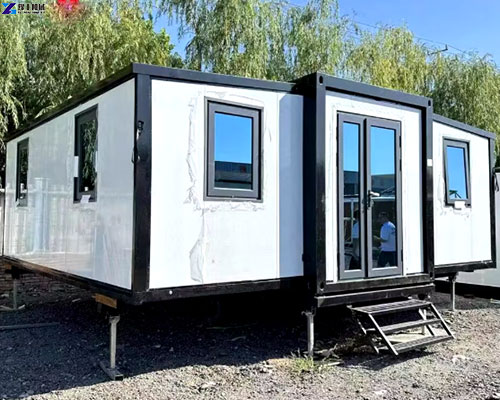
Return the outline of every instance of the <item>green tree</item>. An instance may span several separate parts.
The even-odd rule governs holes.
[[[359,40],[346,56],[346,65],[345,76],[355,80],[383,87],[424,95],[428,94],[432,79],[430,74],[431,70],[428,60],[430,49],[416,41],[412,33],[405,27],[392,28],[388,27],[383,27],[375,33],[362,31]]]
[[[289,80],[320,69],[332,73],[336,73],[342,59],[343,49],[346,38],[347,20],[339,17],[336,0],[312,0],[304,7],[293,7],[286,3],[270,0],[164,0],[159,2],[159,8],[171,16],[176,16],[181,24],[180,35],[191,35],[186,50],[186,63],[189,68],[205,71],[276,80]]]
[[[434,101],[434,111],[446,116],[498,134],[500,130],[500,73],[494,62],[488,57],[480,57],[475,54],[470,55],[439,57],[435,59],[432,65],[433,86],[430,94]]]
[[[165,31],[155,32],[152,20],[145,18],[145,8],[138,1],[118,0],[101,0],[93,2],[86,2],[77,8],[70,10],[53,5],[47,5],[44,15],[20,15],[3,18],[0,27],[0,39],[9,46],[0,46],[0,138],[9,130],[15,129],[24,120],[30,120],[63,103],[70,97],[85,90],[90,86],[133,62],[142,62],[167,66],[183,66],[180,57],[172,54],[173,45]]]

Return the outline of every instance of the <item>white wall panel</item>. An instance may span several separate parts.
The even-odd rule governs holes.
[[[421,114],[419,110],[394,104],[331,92],[328,92],[326,102],[326,191],[325,195],[326,221],[326,275],[327,281],[334,282],[338,281],[338,266],[337,260],[338,246],[337,172],[336,168],[337,146],[337,113],[341,112],[359,114],[373,117],[401,121],[402,150],[402,217],[403,239],[403,275],[424,272],[423,247],[422,209],[422,178],[421,174],[422,140]]]
[[[301,192],[301,170],[300,159],[280,158],[280,149],[296,145],[302,129],[302,102],[300,97],[272,92],[153,80],[152,85],[152,117],[153,135],[150,288],[158,288],[237,281],[271,279],[302,274],[302,255],[301,201],[296,198]],[[263,108],[262,157],[262,201],[207,200],[204,196],[205,152],[205,97]],[[288,169],[281,185],[278,174],[284,169]],[[301,149],[294,149],[293,157],[301,155]],[[280,211],[280,204],[289,200],[288,205]],[[287,253],[280,256],[280,249]]]
[[[490,212],[489,159],[489,146],[488,139],[437,122],[433,122],[434,192],[434,233],[435,265],[440,265],[491,260]],[[470,165],[471,206],[459,209],[446,205],[443,151],[443,138],[469,141]]]
[[[134,129],[134,81],[131,80],[45,123],[9,142],[7,146],[5,254],[58,270],[125,288],[131,288],[132,221],[133,211],[133,165],[130,160],[133,147]],[[73,203],[74,149],[75,130],[74,125],[74,115],[93,106],[98,104],[98,159],[97,202],[85,204]],[[17,206],[15,199],[17,142],[29,137],[28,207]]]

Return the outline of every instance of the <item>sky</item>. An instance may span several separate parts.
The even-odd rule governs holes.
[[[414,34],[428,43],[437,47],[444,48],[444,44],[448,44],[450,53],[460,53],[459,49],[465,51],[478,51],[481,55],[490,54],[500,66],[500,0],[478,0],[474,1],[456,0],[339,0],[340,15],[346,15],[358,22],[360,27],[371,31],[375,29],[361,24],[376,25],[380,24],[398,26],[405,24]],[[175,50],[183,56],[187,38],[179,40],[177,36],[177,27],[169,24],[166,18],[160,18],[154,26],[158,29],[164,27],[171,36],[172,41],[176,45]],[[289,0],[293,5],[304,5],[307,0]]]

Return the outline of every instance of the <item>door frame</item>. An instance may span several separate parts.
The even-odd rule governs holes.
[[[337,190],[338,194],[337,201],[338,235],[338,266],[339,280],[347,280],[394,276],[403,276],[403,243],[402,220],[402,167],[401,148],[402,144],[401,133],[401,122],[393,120],[337,111]],[[397,266],[381,268],[374,268],[372,257],[367,256],[372,254],[373,246],[370,233],[372,231],[372,212],[373,206],[368,204],[368,192],[371,188],[371,173],[370,169],[371,147],[371,137],[370,130],[372,126],[395,130],[395,150],[396,198]],[[344,230],[344,196],[343,155],[343,126],[345,122],[354,124],[359,126],[359,170],[360,176],[359,205],[360,218],[359,225],[361,270],[347,270],[345,263]]]

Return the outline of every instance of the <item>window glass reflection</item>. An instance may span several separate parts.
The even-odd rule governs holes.
[[[448,182],[448,195],[451,200],[459,200],[468,198],[467,188],[465,148],[452,146],[448,145],[446,149],[447,154]]]
[[[225,188],[252,189],[252,176],[253,172],[252,165],[252,118],[221,113],[215,112],[215,135],[214,142],[215,154],[214,158],[215,166],[215,187],[220,188]]]
[[[360,249],[359,201],[360,185],[360,167],[359,162],[360,156],[359,152],[360,132],[360,126],[357,124],[343,122],[343,156],[344,196],[344,240],[345,270],[361,270]]]

